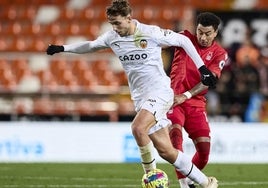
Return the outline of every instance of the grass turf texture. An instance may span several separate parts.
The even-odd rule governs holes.
[[[106,164],[84,163],[83,164],[77,163],[0,163],[0,187],[3,188],[109,188],[141,188],[141,180],[143,173],[141,165],[134,163]],[[219,181],[219,187],[226,188],[251,188],[255,187],[262,188],[268,188],[268,164],[209,164],[204,171],[208,175],[216,176]],[[170,188],[179,187],[176,180],[174,171],[172,166],[168,164],[158,164],[158,168],[163,169],[168,174],[170,181]]]

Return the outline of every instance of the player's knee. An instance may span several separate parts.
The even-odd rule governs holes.
[[[136,124],[132,124],[132,128],[131,126],[132,130],[132,134],[137,138],[138,137],[142,137],[143,135],[147,135],[146,129],[142,126],[137,126]]]
[[[173,128],[178,129],[182,131],[182,126],[178,124],[173,124],[170,126],[170,130],[175,129]]]
[[[200,142],[196,144],[196,149],[197,151],[195,156],[193,160],[195,161],[196,166],[198,166],[198,168],[203,169],[205,167],[209,160],[210,148],[210,142]]]
[[[183,139],[182,130],[180,128],[176,127],[172,127],[169,132],[170,139],[172,143],[173,147],[175,147],[177,149],[182,151],[182,145]]]
[[[197,165],[201,167],[199,168],[204,168],[207,164],[209,160],[209,152],[198,152],[199,156],[199,165]]]
[[[203,161],[205,163],[207,163],[209,159],[209,152],[208,151],[206,152],[198,152],[199,154],[199,156],[202,162]]]

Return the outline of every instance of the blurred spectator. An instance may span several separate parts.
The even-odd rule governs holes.
[[[241,44],[241,46],[237,49],[236,54],[236,62],[238,67],[242,67],[248,63],[254,67],[256,67],[258,66],[260,53],[258,48],[253,44],[250,38],[251,37],[246,37],[245,41]]]
[[[260,122],[264,122],[268,123],[268,101],[266,97],[266,101],[263,102],[261,107],[260,116]]]
[[[250,36],[248,36],[243,43],[234,43],[228,50],[230,57],[230,63],[226,65],[222,73],[221,79],[220,79],[216,89],[220,97],[221,109],[221,114],[229,117],[238,116],[245,122],[245,113],[249,114],[253,112],[248,112],[251,99],[255,93],[259,93],[260,85],[259,67],[260,63],[260,52],[258,48],[254,45],[250,39]]]
[[[244,122],[260,122],[260,114],[262,106],[263,100],[263,96],[261,94],[257,93],[252,93],[249,100],[249,103],[245,112],[244,117]]]
[[[267,97],[268,97],[268,46],[264,47],[260,50],[260,59],[258,69],[259,74],[260,78],[260,92]]]
[[[245,110],[249,103],[250,98],[252,94],[259,91],[259,84],[260,86],[259,79],[259,74],[257,68],[253,66],[249,59],[248,60],[243,62],[244,63],[239,65],[241,66],[234,66],[232,71],[233,73],[233,80],[232,78],[234,88],[231,90],[232,100],[230,100],[232,107],[236,107],[234,108],[236,109],[230,108],[230,111],[237,111],[243,118],[245,111]],[[236,108],[239,107],[239,109]]]
[[[260,58],[258,70],[260,79],[260,92],[263,96],[264,100],[262,101],[261,108],[259,114],[259,121],[262,122],[268,122],[268,46],[264,46],[260,51]]]

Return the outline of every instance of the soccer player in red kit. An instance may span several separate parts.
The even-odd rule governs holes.
[[[206,100],[205,95],[209,88],[200,82],[200,73],[196,69],[194,64],[190,57],[185,52],[182,48],[176,47],[174,53],[170,76],[171,80],[171,85],[175,95],[173,108],[168,113],[168,118],[172,121],[172,125],[170,128],[170,138],[174,147],[177,149],[182,150],[182,144],[183,140],[182,135],[182,129],[183,127],[195,145],[196,151],[192,159],[192,161],[201,171],[208,162],[210,150],[210,129],[206,113]],[[191,40],[208,69],[218,78],[219,78],[224,65],[228,56],[226,52],[215,40],[218,33],[218,28],[221,20],[214,14],[209,12],[205,12],[197,15],[196,35],[192,34],[186,30],[181,33],[188,37]],[[196,186],[193,183],[178,171],[176,172],[181,188],[191,188]]]

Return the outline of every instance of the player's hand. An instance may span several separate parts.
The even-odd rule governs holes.
[[[59,45],[55,45],[49,44],[49,45],[46,51],[48,55],[52,55],[56,53],[59,53],[64,51],[64,47]]]
[[[199,68],[199,72],[201,73],[201,82],[205,85],[210,87],[211,88],[215,88],[217,80],[217,79],[209,69],[206,69],[208,68],[204,65]]]
[[[174,100],[172,108],[173,107],[181,104],[187,100],[187,98],[184,94],[180,94],[178,95],[174,95]]]

